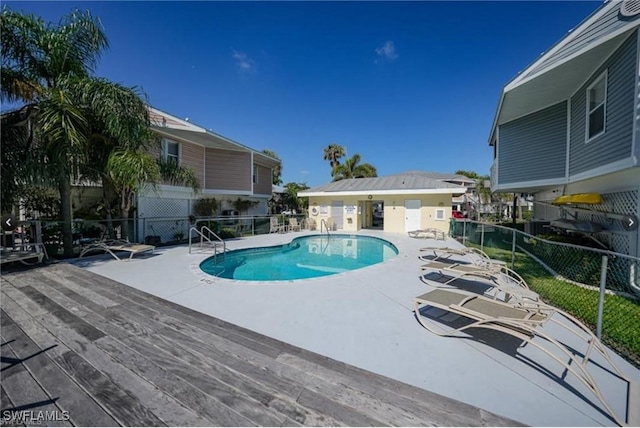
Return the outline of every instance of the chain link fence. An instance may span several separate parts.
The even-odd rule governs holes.
[[[600,249],[543,239],[509,227],[467,220],[461,221],[452,220],[450,234],[467,246],[479,247],[492,258],[504,260],[525,279],[531,289],[539,294],[543,301],[571,313],[591,328],[601,340],[636,366],[640,368],[640,258]]]

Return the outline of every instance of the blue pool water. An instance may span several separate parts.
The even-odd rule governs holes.
[[[206,273],[223,278],[252,281],[287,280],[303,279],[330,275],[353,270],[379,263],[397,255],[398,251],[394,245],[387,241],[377,238],[365,236],[335,235],[313,235],[296,238],[287,244],[277,246],[245,249],[230,251],[225,254],[209,257],[200,264],[200,268]]]

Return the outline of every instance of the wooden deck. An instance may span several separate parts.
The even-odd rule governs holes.
[[[295,426],[307,425],[336,426],[432,426],[515,426],[519,423],[415,387],[319,355],[202,314],[70,265],[57,264],[3,274],[1,282],[2,383],[0,387],[2,411],[13,410],[12,414],[53,415],[44,425],[123,426]],[[27,422],[13,419],[2,424]]]

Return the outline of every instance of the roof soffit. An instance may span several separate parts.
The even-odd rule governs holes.
[[[633,30],[628,31],[613,38],[538,75],[533,78],[523,82],[509,90],[505,90],[502,97],[500,109],[497,116],[496,125],[502,124],[558,103],[569,99],[616,50],[627,38]]]

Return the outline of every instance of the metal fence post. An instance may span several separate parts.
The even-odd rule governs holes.
[[[484,223],[481,223],[481,242],[480,240],[481,251],[484,251]]]
[[[35,227],[35,242],[38,243],[42,244],[43,242],[42,229],[41,221],[37,219],[34,223]]]
[[[601,339],[604,304],[604,299],[606,287],[607,268],[608,262],[608,257],[603,254],[602,259],[600,281],[600,289],[598,307],[597,325],[597,329],[596,333],[598,339]]]
[[[515,270],[515,260],[516,240],[516,231],[517,230],[513,229],[512,234],[512,250],[511,265],[511,269],[514,270]]]
[[[463,222],[463,231],[462,244],[465,245],[466,243],[466,219],[464,219]]]

